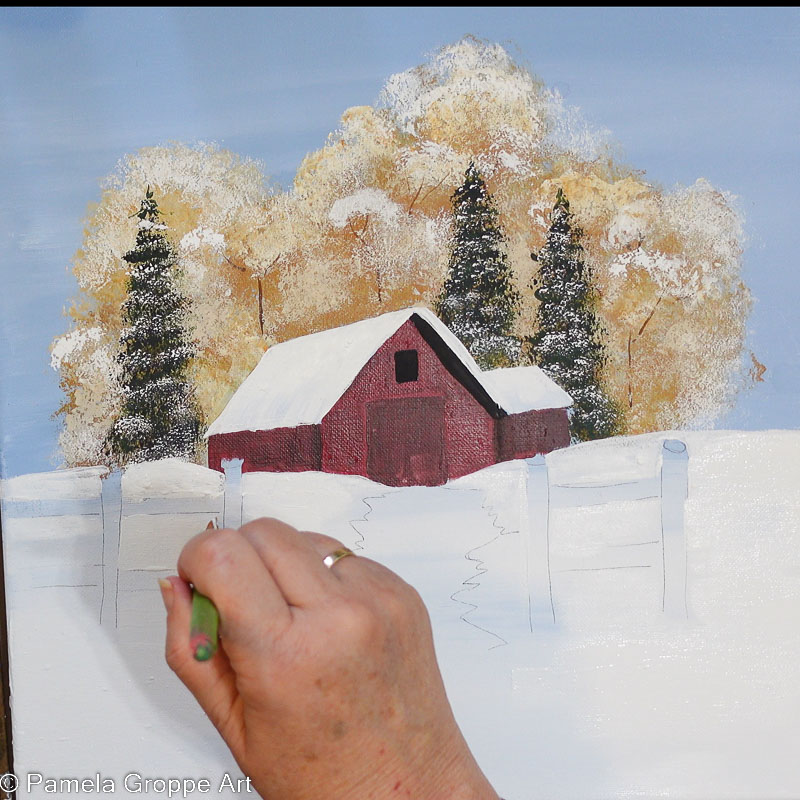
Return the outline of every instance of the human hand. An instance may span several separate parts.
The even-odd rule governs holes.
[[[197,699],[262,797],[272,800],[377,800],[409,797],[418,800],[498,800],[471,754],[452,715],[435,657],[430,622],[422,601],[416,591],[388,569],[364,557],[344,558],[328,569],[322,557],[342,547],[340,542],[317,533],[301,532],[276,520],[260,519],[235,530],[205,531],[191,540],[182,551],[176,575],[161,584],[167,615],[166,659],[170,666]],[[195,661],[189,643],[191,596],[190,583],[214,601],[220,614],[220,648],[209,662]]]

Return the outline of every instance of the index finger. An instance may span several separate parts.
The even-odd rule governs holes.
[[[291,621],[290,609],[279,588],[253,546],[235,530],[207,530],[191,539],[182,550],[178,562],[179,575],[214,602],[220,615],[222,634],[229,652],[238,645],[261,644],[263,631],[277,633],[285,629]]]

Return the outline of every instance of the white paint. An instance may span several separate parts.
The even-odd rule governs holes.
[[[510,171],[519,174],[525,174],[527,165],[523,161],[516,153],[504,151],[499,151],[496,155],[502,166]]]
[[[639,243],[643,241],[647,230],[647,222],[644,216],[646,209],[645,204],[639,202],[630,204],[620,209],[614,217],[609,225],[606,237],[609,244],[613,246],[627,246],[633,243]],[[623,265],[613,261],[609,266],[609,272],[613,275],[621,274],[627,271],[627,265]]]
[[[449,482],[447,485],[456,488],[475,488],[484,493],[485,505],[496,518],[496,523],[507,530],[523,530],[527,520],[527,500],[526,495],[527,469],[525,460],[514,460],[493,465]]]
[[[193,537],[205,529],[210,520],[218,516],[217,514],[199,513],[140,515],[136,514],[124,516],[121,524],[119,558],[118,566],[120,570],[142,570],[150,572],[167,571],[174,571],[178,557],[184,545]]]
[[[115,626],[117,621],[117,601],[123,504],[122,497],[121,474],[118,469],[109,474],[103,482],[101,500],[101,518],[102,530],[99,562],[102,572],[101,582],[100,623],[107,628]]]
[[[100,342],[107,333],[101,328],[96,326],[83,329],[74,329],[54,340],[51,350],[51,367],[56,371],[60,370],[64,361],[73,357],[76,352],[88,344]]]
[[[552,123],[546,139],[547,144],[566,151],[585,161],[591,161],[603,156],[603,152],[608,152],[613,140],[610,129],[604,128],[596,128],[588,123],[579,107],[567,104],[558,89],[546,90],[543,94],[548,101],[548,114]]]
[[[79,499],[95,498],[99,496],[102,477],[109,472],[105,467],[79,467],[72,469],[18,476],[0,481],[0,496],[3,500],[16,501],[38,500]]]
[[[387,109],[400,129],[416,136],[419,123],[424,122],[433,108],[460,110],[457,102],[458,96],[471,95],[493,101],[500,96],[512,107],[516,105],[525,110],[525,118],[531,128],[544,130],[544,117],[552,112],[549,99],[539,88],[529,72],[515,68],[509,55],[501,46],[467,38],[436,51],[424,68],[415,68],[390,76],[381,92],[380,105]]]
[[[507,413],[519,413],[531,410],[539,410],[551,408],[565,408],[572,405],[572,398],[543,372],[538,366],[523,366],[494,369],[483,373],[483,383]]]
[[[12,683],[15,768],[20,775],[35,771],[56,777],[93,776],[97,773],[114,778],[118,793],[125,794],[122,784],[125,775],[135,770],[151,776],[241,774],[204,713],[190,702],[186,690],[168,669],[163,658],[164,616],[156,590],[149,591],[150,609],[138,640],[127,629],[128,642],[101,629],[90,611],[91,589],[56,588],[29,593],[11,613],[14,661]],[[42,792],[31,792],[30,797],[53,797]]]
[[[604,485],[633,481],[656,473],[660,464],[661,443],[670,433],[660,433],[644,436],[618,437],[577,445],[554,451],[546,456],[552,485]],[[673,434],[675,438],[683,437],[684,431]]]
[[[688,453],[684,444],[676,440],[665,440],[662,453],[661,488],[662,501],[661,505],[662,545],[664,580],[663,608],[665,613],[677,619],[685,619],[688,615],[686,592],[687,550],[684,520],[685,500],[688,495]]]
[[[401,206],[391,200],[387,193],[381,190],[373,188],[364,188],[350,195],[338,199],[334,202],[328,215],[335,228],[343,228],[353,216],[375,215],[385,223],[391,223],[395,221],[402,210]]]
[[[215,497],[222,493],[224,477],[221,472],[174,458],[135,464],[127,468],[122,479],[122,489],[125,502],[134,502],[152,498],[167,497],[172,499],[179,498]]]
[[[536,367],[497,371],[498,375],[483,372],[463,345],[427,307],[412,307],[321,332],[300,337],[271,347],[235,393],[221,414],[208,428],[206,436],[246,430],[261,430],[319,423],[350,385],[361,369],[385,342],[415,313],[431,325],[447,346],[502,408],[506,402],[523,410],[527,399],[537,402],[550,397],[562,407],[572,400]]]
[[[301,530],[321,530],[339,538],[350,546],[359,538],[349,523],[361,517],[369,510],[362,500],[373,495],[382,495],[393,490],[361,477],[315,472],[289,473],[249,472],[242,475],[242,498],[243,522],[260,517],[271,517],[283,520]]]
[[[245,498],[254,512],[289,513],[301,527],[319,527],[387,562],[416,584],[429,606],[447,691],[468,741],[501,796],[529,800],[554,797],[607,798],[669,796],[690,799],[800,796],[797,712],[800,699],[800,489],[800,431],[686,432],[594,442],[547,456],[548,466],[563,484],[597,483],[606,462],[612,475],[643,478],[659,467],[658,450],[664,438],[684,438],[690,450],[686,520],[689,620],[675,621],[662,613],[659,576],[650,568],[601,569],[609,553],[643,553],[644,563],[660,556],[649,541],[660,529],[659,499],[553,509],[550,519],[550,546],[556,626],[530,634],[525,607],[520,461],[495,466],[437,488],[388,489],[361,478],[330,475],[244,475]],[[210,725],[163,663],[163,612],[153,573],[125,572],[120,584],[120,629],[113,633],[98,627],[96,588],[33,588],[35,583],[81,583],[98,531],[97,518],[5,519],[16,767],[20,771],[45,769],[54,774],[120,776],[145,764],[149,774],[215,776],[236,768]],[[175,520],[163,519],[163,532],[175,527]]]
[[[191,253],[195,252],[204,246],[209,246],[214,252],[223,252],[226,245],[224,234],[215,231],[201,225],[184,235],[181,239],[179,245],[179,250],[186,253]]]
[[[538,456],[527,461],[528,467],[526,494],[528,517],[526,536],[526,570],[529,599],[529,613],[531,630],[536,631],[555,622],[555,615],[553,605],[550,569],[549,524],[549,498],[547,469],[544,457]]]
[[[676,256],[657,251],[649,251],[640,246],[632,251],[618,254],[608,265],[608,272],[615,277],[622,277],[627,275],[629,269],[646,271],[664,292],[668,291],[678,297],[690,297],[698,292],[700,288],[698,273],[687,270],[687,260],[683,255]]]
[[[221,465],[225,475],[224,499],[222,527],[238,529],[242,524],[242,492],[241,488],[243,459],[239,458],[221,459]]]
[[[70,584],[92,584],[86,590],[97,604],[96,620],[99,615],[100,594],[102,579],[102,521],[99,515],[77,515],[31,518],[14,518],[3,514],[3,532],[6,553],[15,562],[25,565],[23,569],[6,568],[6,596],[10,608],[26,608],[31,596],[30,590],[51,586]]]
[[[153,221],[146,219],[140,219],[137,225],[139,229],[146,230],[166,230],[168,229],[166,225],[162,223],[154,223]]]
[[[204,529],[211,520],[222,523],[224,483],[224,476],[220,472],[174,458],[136,464],[127,468],[122,476],[122,510],[119,545],[119,570],[161,571],[174,569],[179,553],[187,541]],[[176,506],[182,499],[188,511],[194,509],[194,513],[180,513]]]

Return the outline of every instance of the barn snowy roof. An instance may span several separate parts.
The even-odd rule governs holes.
[[[484,372],[453,333],[427,308],[415,307],[392,312],[340,327],[296,338],[269,348],[255,368],[236,391],[222,413],[208,428],[206,436],[248,430],[261,430],[319,423],[352,383],[362,368],[384,343],[413,315],[422,326],[432,330],[467,372],[465,376],[485,396],[483,400],[508,413],[546,408],[562,408],[572,404],[572,398],[536,367],[509,368]]]
[[[492,396],[496,397],[502,408],[508,413],[519,413],[530,410],[538,410],[548,408],[561,408],[571,406],[573,401],[569,394],[562,389],[546,375],[542,370],[535,366],[522,366],[524,367],[501,368],[483,372],[483,382]]]

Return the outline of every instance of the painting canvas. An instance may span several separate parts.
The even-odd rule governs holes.
[[[12,758],[0,789],[23,796],[104,791],[193,796],[204,778],[222,795],[250,794],[250,787],[211,725],[163,661],[164,615],[156,580],[173,572],[182,545],[211,522],[231,528],[264,515],[334,536],[357,553],[381,561],[418,588],[428,607],[448,695],[468,742],[493,785],[508,800],[549,797],[796,797],[800,792],[800,625],[800,520],[798,287],[790,266],[797,242],[798,11],[791,9],[113,9],[8,7],[0,13],[4,116],[0,378],[0,477]]]

